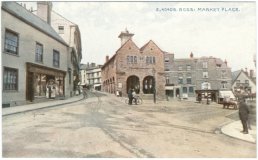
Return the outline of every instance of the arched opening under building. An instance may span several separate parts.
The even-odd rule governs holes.
[[[134,89],[137,94],[141,93],[140,92],[140,85],[139,78],[138,77],[133,75],[133,76],[128,77],[127,80],[127,89],[126,90],[128,94],[129,89]]]
[[[148,76],[144,78],[143,81],[143,93],[146,94],[153,94],[154,92],[154,84],[155,86],[154,81],[154,77],[152,76]]]

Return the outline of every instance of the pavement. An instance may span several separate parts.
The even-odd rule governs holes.
[[[22,113],[39,109],[45,108],[49,108],[66,104],[68,104],[80,101],[81,100],[83,100],[83,96],[82,95],[78,95],[64,100],[55,100],[39,103],[30,104],[26,105],[11,107],[6,108],[2,108],[2,116],[6,116],[15,114]],[[244,134],[240,131],[242,131],[242,125],[239,119],[238,121],[234,121],[224,125],[220,128],[221,132],[222,133],[226,135],[234,138],[241,139],[241,140],[253,143],[256,143],[256,126],[252,125],[251,126],[251,130],[249,130],[249,134]],[[143,101],[146,103],[153,103],[153,101],[149,100],[151,101]],[[115,98],[115,96],[110,94],[106,94],[108,95],[114,98]]]

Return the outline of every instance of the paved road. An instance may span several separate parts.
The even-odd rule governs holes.
[[[3,157],[40,157],[49,158],[66,157],[70,158],[99,157],[160,157],[158,158],[166,157],[171,158],[180,157],[194,158],[201,157],[205,158],[218,157],[229,158],[256,157],[256,145],[254,144],[231,138],[220,133],[219,127],[224,124],[229,122],[236,117],[236,111],[232,110],[224,110],[216,104],[206,105],[182,101],[164,102],[155,104],[147,102],[137,106],[128,106],[123,103],[123,99],[107,96],[97,93],[97,97],[92,93],[91,98],[71,104],[19,114],[7,116],[3,117]]]

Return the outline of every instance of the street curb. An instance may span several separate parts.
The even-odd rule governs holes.
[[[227,123],[222,126],[218,127],[217,130],[218,128],[221,134],[222,132],[222,134],[231,138],[239,140],[250,143],[255,144],[257,143],[255,142],[254,142],[243,139],[232,136],[229,134],[223,132],[222,129],[224,127],[230,124],[238,121],[239,120],[234,120],[232,121]]]
[[[18,114],[23,113],[29,112],[42,109],[55,107],[59,106],[73,103],[78,102],[84,99],[85,98],[81,98],[81,99],[69,102],[57,104],[56,105],[52,105],[39,108],[24,110],[25,111],[20,111],[12,113],[6,114],[2,114],[2,117],[7,116]]]

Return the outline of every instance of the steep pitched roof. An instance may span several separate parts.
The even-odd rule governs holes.
[[[104,63],[104,65],[100,68],[103,68],[115,58],[118,52],[119,51],[126,45],[128,45],[126,44],[130,42],[137,47],[139,49],[137,45],[130,39],[128,39],[116,52],[108,61]]]
[[[2,2],[2,9],[11,14],[17,18],[21,20],[31,26],[42,32],[56,40],[65,45],[68,46],[68,45],[56,32],[50,25],[40,18],[24,8],[20,5],[18,3],[9,1],[4,1],[6,2]]]
[[[165,53],[153,42],[155,41],[150,40],[150,41],[145,44],[145,45],[140,48],[140,51],[144,51],[146,47],[150,45],[152,42],[156,48],[157,47],[160,51],[160,52]]]
[[[234,83],[236,79],[237,79],[240,74],[242,70],[239,70],[232,72],[232,82]]]

